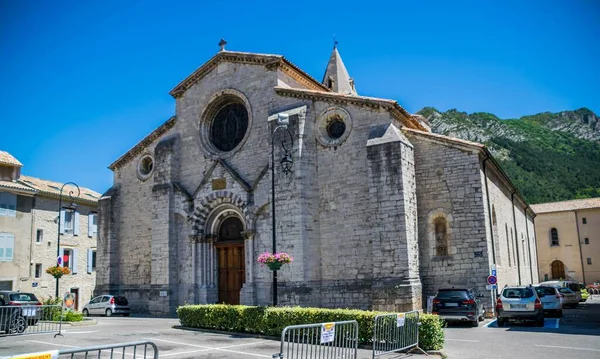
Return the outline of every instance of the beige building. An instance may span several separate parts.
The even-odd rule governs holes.
[[[535,222],[535,228],[537,241],[539,273],[540,281],[553,279],[568,278],[589,284],[600,281],[600,198],[566,201],[540,204],[531,206],[537,215]]]
[[[8,152],[0,151],[0,290],[17,290],[34,293],[41,300],[55,296],[56,280],[44,270],[57,263],[57,240],[60,220],[61,240],[60,253],[64,261],[63,265],[69,267],[72,274],[61,277],[59,286],[61,297],[68,292],[76,294],[76,309],[80,309],[91,296],[95,283],[95,264],[97,221],[96,211],[100,194],[80,186],[80,195],[73,200],[69,198],[69,191],[77,191],[74,186],[65,186],[62,197],[62,210],[59,218],[59,194],[63,184],[27,176],[21,174],[22,164]],[[68,208],[73,202],[77,205],[75,211]]]

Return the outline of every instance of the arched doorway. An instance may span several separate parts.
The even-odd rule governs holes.
[[[565,279],[565,267],[562,261],[558,260],[554,260],[551,265],[551,269],[552,279]]]
[[[218,267],[218,303],[240,304],[240,291],[245,279],[245,268],[244,239],[242,233],[244,230],[243,222],[236,216],[229,216],[222,220],[219,226],[217,238],[215,245],[217,253]]]

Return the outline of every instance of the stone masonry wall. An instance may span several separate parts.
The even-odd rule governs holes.
[[[451,286],[473,287],[479,293],[485,294],[486,278],[489,272],[488,247],[486,232],[484,201],[478,151],[469,149],[408,132],[408,137],[415,148],[415,169],[417,188],[418,217],[421,279],[423,287],[423,298],[435,295],[439,288]],[[444,217],[448,224],[448,256],[436,256],[434,219],[439,216]]]
[[[40,300],[55,297],[56,281],[53,277],[45,272],[46,268],[56,265],[57,258],[58,214],[59,200],[37,196],[35,200],[32,246],[32,274],[31,279],[24,283],[23,291],[33,292]],[[76,287],[79,291],[77,308],[81,310],[86,303],[92,298],[96,279],[96,270],[88,271],[88,250],[96,251],[97,235],[88,236],[88,214],[97,212],[97,206],[79,204],[77,208],[79,215],[79,234],[69,233],[61,234],[60,248],[77,251],[76,267],[73,267],[73,258],[71,258],[71,268],[72,274],[63,276],[59,282],[59,295],[62,297]],[[36,242],[36,233],[38,229],[43,230],[43,238],[42,242]],[[40,277],[35,277],[35,264],[41,264],[42,272]],[[32,282],[36,282],[38,287],[32,287]]]

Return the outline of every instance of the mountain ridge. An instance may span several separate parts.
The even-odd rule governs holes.
[[[426,107],[417,112],[428,120],[432,128],[432,132],[481,143],[487,147],[530,204],[583,198],[600,197],[600,119],[594,112],[586,108],[570,111],[563,111],[555,113],[547,112],[524,116],[517,119],[501,119],[493,114],[484,112],[467,113],[454,109],[442,112],[432,107]]]

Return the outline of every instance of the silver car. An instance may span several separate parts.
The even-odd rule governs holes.
[[[555,314],[558,318],[562,317],[562,304],[561,295],[559,292],[558,288],[549,286],[535,286],[535,289],[541,301],[544,312],[550,314]]]
[[[579,304],[579,300],[577,294],[575,293],[570,289],[566,287],[562,287],[564,288],[557,288],[560,294],[561,298],[562,306],[564,307],[568,307],[575,308]]]
[[[84,306],[82,312],[85,316],[94,315],[104,315],[108,317],[112,316],[113,314],[117,314],[125,316],[130,316],[130,310],[127,299],[123,296],[103,295],[94,298]]]
[[[544,327],[544,312],[541,301],[533,287],[531,286],[524,286],[504,287],[497,300],[496,306],[497,316],[497,326],[502,327],[510,320],[518,320],[522,321],[527,320],[535,322],[536,326]]]

